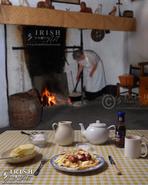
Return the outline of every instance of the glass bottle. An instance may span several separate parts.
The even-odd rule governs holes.
[[[115,135],[115,145],[120,148],[124,148],[124,142],[126,133],[125,120],[125,112],[118,112],[117,115],[118,116],[116,124]]]

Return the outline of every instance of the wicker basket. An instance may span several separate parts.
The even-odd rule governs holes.
[[[10,123],[12,127],[19,129],[24,129],[35,128],[38,124],[40,121],[42,110],[42,108],[38,97],[34,90],[29,91],[24,93],[18,93],[10,96],[9,99],[9,111]]]
[[[134,84],[134,76],[132,75],[121,75],[120,77],[119,75],[120,84],[121,86],[126,87],[132,87]]]

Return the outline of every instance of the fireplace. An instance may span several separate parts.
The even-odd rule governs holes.
[[[58,27],[36,26],[26,26],[24,27],[23,28],[23,38],[25,49],[26,62],[33,86],[35,88],[39,91],[40,95],[42,95],[45,90],[45,89],[49,91],[50,94],[57,94],[57,96],[68,96],[68,87],[66,75],[64,72],[65,58],[65,51],[66,33],[66,29],[64,28]],[[45,102],[42,104],[46,104],[46,100]]]

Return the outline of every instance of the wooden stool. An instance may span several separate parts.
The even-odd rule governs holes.
[[[119,95],[127,93],[129,99],[130,98],[131,98],[133,92],[132,91],[133,87],[134,89],[134,76],[132,75],[123,75],[119,76],[120,83],[117,83],[117,96],[121,96]],[[120,88],[127,89],[126,91],[120,92]]]

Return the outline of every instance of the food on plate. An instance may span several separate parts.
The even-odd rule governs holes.
[[[32,144],[24,144],[22,145],[21,145],[17,147],[10,152],[10,157],[24,157],[25,156],[34,154],[35,150],[35,146]]]
[[[86,169],[92,167],[93,167],[99,164],[99,160],[97,159],[96,159],[95,155],[92,154],[87,151],[86,151],[82,149],[78,149],[70,152],[67,152],[63,154],[59,155],[55,162],[60,166],[69,168],[78,169]]]

